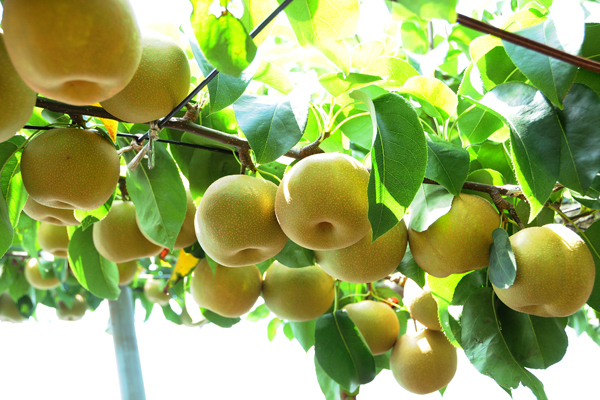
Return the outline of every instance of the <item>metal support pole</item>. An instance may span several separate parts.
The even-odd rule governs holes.
[[[109,306],[112,329],[120,385],[121,397],[122,400],[146,400],[145,393],[135,330],[134,321],[134,310],[131,289],[127,286],[121,288],[121,293],[117,301],[109,301]]]

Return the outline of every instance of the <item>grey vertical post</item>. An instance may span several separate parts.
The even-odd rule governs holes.
[[[109,306],[113,337],[120,385],[121,397],[122,400],[146,400],[145,393],[135,330],[134,321],[134,310],[131,289],[127,286],[121,288],[121,293],[117,301],[109,301]]]

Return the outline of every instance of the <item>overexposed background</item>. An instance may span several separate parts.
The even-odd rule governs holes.
[[[280,332],[271,343],[267,338],[267,325],[271,317],[254,323],[244,321],[228,330],[210,324],[200,329],[177,326],[165,320],[157,305],[149,322],[143,323],[144,311],[138,303],[136,310],[136,327],[146,390],[147,400],[182,399],[249,399],[280,400],[323,399],[315,376],[312,350],[307,354],[295,340],[291,342]],[[105,301],[94,313],[89,313],[79,322],[64,322],[57,319],[53,309],[40,305],[37,312],[38,321],[31,320],[21,324],[0,323],[0,400],[25,400],[50,399],[73,400],[119,399],[120,394],[112,336],[106,332],[109,317],[108,305]],[[570,346],[564,360],[547,370],[534,372],[543,383],[550,400],[568,399],[589,400],[598,399],[597,383],[600,348],[584,334],[577,338],[572,329],[567,328]],[[460,350],[458,372],[443,398],[449,400],[510,399],[491,379],[479,374]],[[177,25],[187,22],[191,7],[187,0],[132,0],[142,27],[153,23],[168,22]],[[390,371],[383,371],[372,383],[363,386],[358,398],[383,400],[440,399],[439,393],[422,396],[407,393],[397,384]],[[362,6],[359,33],[362,39],[377,38],[387,21],[384,2],[372,0]],[[535,399],[528,388],[520,388],[513,393],[516,400]],[[463,9],[468,10],[467,2],[462,1]],[[490,2],[479,0],[478,5]]]

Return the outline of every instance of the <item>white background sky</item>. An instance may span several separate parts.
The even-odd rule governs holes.
[[[184,399],[228,399],[299,400],[323,398],[315,376],[312,349],[307,355],[296,341],[289,342],[281,331],[272,343],[267,340],[267,325],[270,318],[254,323],[244,321],[228,330],[210,324],[201,329],[180,327],[166,321],[157,306],[149,322],[143,323],[143,309],[137,305],[136,327],[147,396],[147,400]],[[38,322],[32,320],[21,324],[0,323],[0,400],[25,400],[50,399],[75,400],[118,399],[120,395],[112,338],[106,331],[109,314],[105,301],[95,313],[89,313],[78,323],[58,321],[53,309],[38,306]],[[564,360],[546,371],[533,371],[544,384],[550,400],[576,399],[581,400],[598,399],[598,364],[600,349],[585,334],[578,338],[568,327],[569,348]],[[494,381],[478,373],[460,350],[458,372],[443,398],[449,400],[509,399],[508,395],[497,386]],[[166,1],[132,0],[141,25],[158,22],[182,23],[191,9],[188,0]],[[441,399],[438,393],[423,396],[411,395],[398,385],[389,371],[384,371],[371,383],[361,387],[360,400]],[[383,27],[381,2],[374,2],[361,10],[364,37]],[[517,400],[535,399],[527,388],[518,388],[512,397]]]

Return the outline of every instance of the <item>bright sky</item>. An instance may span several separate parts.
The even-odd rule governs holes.
[[[166,321],[157,306],[149,322],[143,323],[143,309],[137,304],[136,327],[146,389],[147,400],[182,399],[220,399],[302,400],[323,398],[315,376],[312,349],[307,355],[296,341],[289,342],[281,331],[271,343],[267,338],[267,324],[271,318],[254,323],[244,321],[228,330],[210,324],[201,329],[180,327]],[[0,400],[25,400],[50,399],[73,400],[119,399],[120,395],[112,337],[106,331],[109,315],[105,301],[96,312],[87,314],[80,322],[65,322],[57,320],[54,310],[38,306],[38,322],[32,320],[21,324],[0,323]],[[600,358],[600,348],[584,334],[578,339],[572,329],[567,328],[570,345],[564,360],[546,371],[533,371],[543,383],[550,399],[597,399],[597,362]],[[460,350],[458,372],[443,398],[449,400],[510,399],[491,379],[478,373]],[[159,22],[182,23],[191,10],[188,0],[133,0],[141,25]],[[361,387],[360,400],[441,399],[438,393],[422,396],[408,394],[397,384],[390,371],[383,371],[372,383]],[[382,27],[380,2],[362,8],[368,17],[363,18],[361,34],[366,37]],[[527,400],[535,398],[527,388],[520,388],[514,392],[514,400]]]

